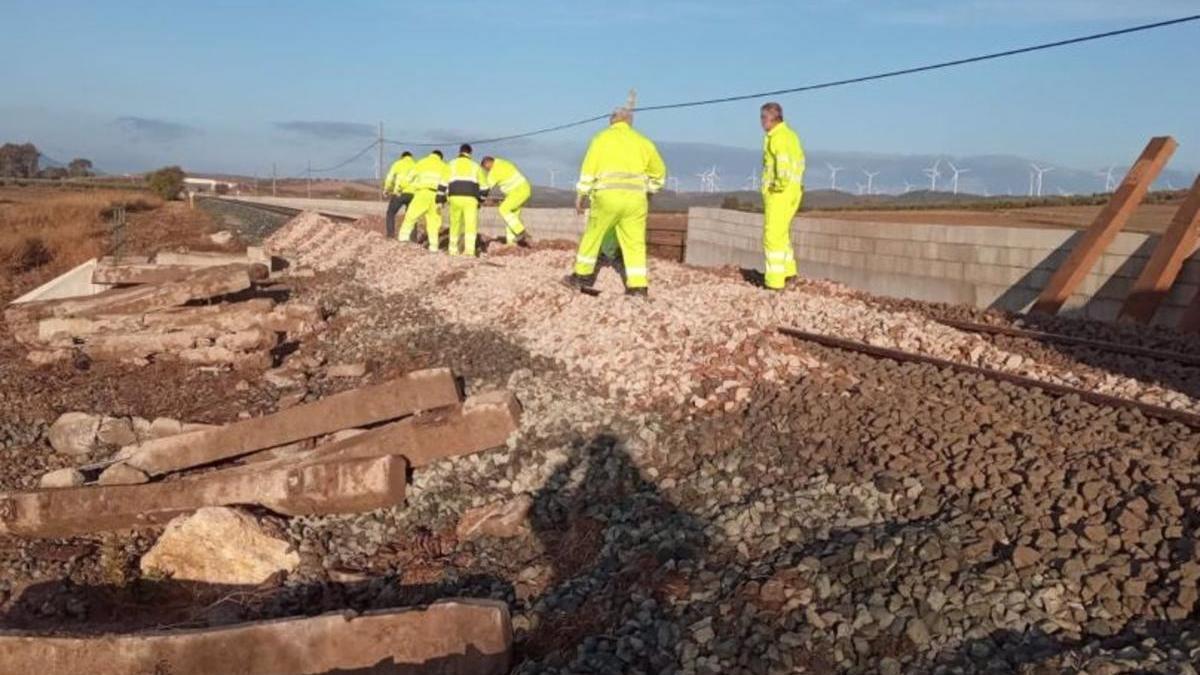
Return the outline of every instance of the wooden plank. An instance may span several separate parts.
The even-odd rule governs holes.
[[[674,231],[687,232],[688,223],[687,214],[683,213],[675,214],[650,213],[647,223],[648,230]]]
[[[459,402],[457,384],[448,369],[432,369],[414,372],[395,380],[333,395],[311,403],[296,406],[268,416],[240,421],[221,427],[171,436],[122,449],[118,458],[152,476],[208,464],[348,428],[359,427],[397,419],[421,410],[430,410]]]
[[[1178,146],[1173,137],[1154,137],[1148,144],[1104,209],[1099,214],[1060,267],[1056,270],[1032,307],[1034,313],[1055,314],[1079,286],[1108,246],[1124,226]]]
[[[1157,244],[1151,257],[1125,300],[1119,318],[1143,324],[1148,324],[1172,287],[1186,259],[1192,254],[1200,237],[1200,175],[1198,175],[1187,197],[1176,213],[1170,225]]]
[[[676,246],[683,246],[686,242],[686,234],[682,232],[668,231],[660,231],[652,229],[647,231],[646,242],[650,244]]]
[[[333,458],[302,465],[272,465],[252,472],[238,468],[211,472],[195,478],[130,485],[101,485],[0,494],[0,532],[32,537],[65,537],[163,524],[172,518],[206,506],[256,504],[285,515],[358,513],[403,503],[408,468],[406,459],[396,456],[358,458]]]
[[[213,627],[88,636],[40,635],[7,631],[0,633],[0,660],[6,673],[36,673],[40,675],[75,675],[81,673],[168,673],[172,675],[261,675],[335,673],[390,673],[412,675],[503,675],[511,670],[512,629],[508,606],[500,601],[452,598],[438,601],[426,607],[377,610],[359,614],[347,611]]]

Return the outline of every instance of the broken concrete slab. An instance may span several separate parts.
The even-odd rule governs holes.
[[[207,252],[191,251],[176,252],[170,251],[159,251],[154,258],[154,263],[159,265],[184,266],[195,268],[203,268],[237,264],[255,263],[268,264],[270,260],[261,247],[247,247],[246,253]]]
[[[132,422],[129,418],[104,416],[100,424],[97,434],[98,443],[105,445],[121,447],[136,443],[138,438],[134,430]]]
[[[341,393],[310,403],[296,406],[269,416],[245,420],[209,430],[174,436],[123,449],[121,455],[129,464],[153,476],[227,459],[352,427],[375,424],[403,417],[418,411],[449,405],[458,401],[457,385],[449,369],[431,369],[411,373],[398,379]]]
[[[354,363],[345,363],[332,365],[327,368],[326,373],[327,377],[334,378],[354,378],[361,377],[366,374],[366,364],[361,362]]]
[[[401,503],[405,494],[407,462],[401,457],[385,457],[325,461],[296,466],[264,466],[251,471],[239,468],[211,472],[195,478],[138,485],[99,486],[0,494],[0,532],[35,537],[59,537],[156,525],[205,506],[260,505],[283,515],[298,515],[364,512]]]
[[[91,637],[51,637],[8,633],[0,635],[0,661],[9,672],[57,675],[95,671],[99,663],[107,673],[170,673],[174,675],[274,675],[285,673],[301,675],[334,672],[402,673],[408,675],[504,675],[511,665],[512,632],[510,616],[505,603],[483,600],[444,600],[426,607],[376,611],[360,614],[344,612],[212,628]]]
[[[519,428],[520,406],[510,392],[492,392],[470,397],[464,404],[423,411],[411,417],[317,447],[309,451],[275,462],[282,465],[335,459],[364,458],[397,455],[404,456],[412,468],[420,468],[439,460],[470,454],[505,445],[509,436]],[[257,453],[248,459],[257,458]]]
[[[141,559],[140,566],[143,573],[162,575],[175,580],[192,581],[217,584],[246,585],[260,584],[278,572],[292,572],[299,566],[300,558],[289,542],[266,533],[257,518],[241,510],[227,507],[204,507],[189,515],[172,519],[153,546]]]
[[[181,306],[190,301],[208,299],[241,291],[250,288],[253,282],[265,278],[268,273],[266,266],[259,264],[236,264],[198,270],[184,279],[160,284],[135,286],[110,290],[96,295],[34,302],[11,306],[4,312],[9,325],[34,324],[40,319],[54,317],[89,317],[107,314],[133,314]]]
[[[190,266],[138,263],[114,265],[108,265],[101,263],[93,270],[92,284],[119,285],[159,284],[183,279],[195,272],[195,268]]]

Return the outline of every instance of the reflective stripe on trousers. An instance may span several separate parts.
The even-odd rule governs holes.
[[[802,200],[802,190],[799,184],[793,182],[781,192],[764,192],[764,221],[763,242],[765,265],[764,283],[768,288],[779,289],[784,287],[787,279],[797,274],[794,254],[790,240],[790,230],[793,220]]]
[[[606,237],[614,232],[626,267],[626,288],[645,288],[648,284],[648,275],[646,255],[646,223],[648,204],[645,192],[632,190],[607,190],[597,192],[592,195],[587,227],[580,241],[574,268],[575,275],[589,276],[595,273],[597,259]]]

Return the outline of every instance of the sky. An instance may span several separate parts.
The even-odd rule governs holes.
[[[386,138],[455,144],[460,140],[521,132],[608,112],[635,86],[642,106],[784,88],[973,55],[1200,12],[1200,0],[866,0],[575,2],[544,0],[505,3],[445,0],[436,3],[296,0],[286,3],[204,1],[195,3],[0,0],[9,54],[0,74],[0,142],[32,142],[57,161],[83,155],[113,174],[178,163],[191,171],[228,173],[293,176],[339,164],[372,142],[382,121]],[[1171,134],[1181,143],[1172,167],[1200,168],[1200,88],[1195,87],[1195,64],[1200,63],[1200,22],[1063,49],[886,81],[780,97],[787,118],[810,149],[904,155],[1015,155],[1052,164],[1089,169],[1130,163],[1152,135]],[[758,100],[699,108],[638,114],[636,125],[655,141],[759,148]],[[516,159],[543,184],[550,169],[571,175],[589,136],[602,127],[593,125],[482,149]],[[371,152],[328,175],[373,176],[378,156]]]

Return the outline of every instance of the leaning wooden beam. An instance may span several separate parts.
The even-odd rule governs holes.
[[[404,417],[420,410],[427,410],[453,404],[460,400],[456,383],[449,369],[431,369],[412,373],[392,381],[341,393],[307,404],[296,406],[269,416],[245,420],[216,428],[158,439],[122,450],[121,457],[126,463],[152,476],[211,463],[349,428],[375,424]]]
[[[259,471],[215,471],[195,478],[135,485],[89,486],[0,495],[0,532],[32,537],[62,537],[156,525],[206,506],[255,504],[285,515],[356,513],[399,504],[404,500],[407,463],[402,457],[334,459],[297,466],[271,466]]]
[[[1185,261],[1193,252],[1200,237],[1200,175],[1198,175],[1184,202],[1176,213],[1170,225],[1158,242],[1152,255],[1133,287],[1122,308],[1120,318],[1143,324],[1148,324],[1172,287]]]
[[[1034,313],[1055,314],[1072,295],[1128,220],[1179,144],[1172,137],[1155,137],[1150,141],[1137,161],[1132,167],[1108,203],[1085,232],[1062,265],[1056,270],[1032,307]]]
[[[502,675],[510,669],[512,632],[507,605],[493,600],[449,599],[421,608],[381,610],[358,614],[343,612],[209,628],[84,637],[42,636],[13,633],[0,634],[0,660],[6,672],[63,675],[90,672],[125,673],[169,673],[173,675],[206,675],[217,673],[245,675],[306,674],[337,672],[405,673],[412,675]]]
[[[878,358],[888,359],[901,363],[908,362],[925,364],[940,368],[946,368],[1024,387],[1040,389],[1055,396],[1074,396],[1093,405],[1133,409],[1147,416],[1170,422],[1177,422],[1195,429],[1200,429],[1200,414],[1177,410],[1138,401],[1099,393],[1092,391],[1044,381],[1003,371],[989,369],[922,354],[865,344],[838,337],[807,332],[792,328],[780,327],[778,332],[798,339],[838,349],[857,352]]]
[[[421,412],[411,417],[367,431],[358,435],[283,458],[248,465],[245,470],[259,470],[265,466],[283,466],[343,459],[402,455],[412,468],[420,468],[442,459],[471,454],[505,445],[508,439],[519,427],[521,408],[515,397],[510,392],[502,391],[475,395],[462,404]]]

